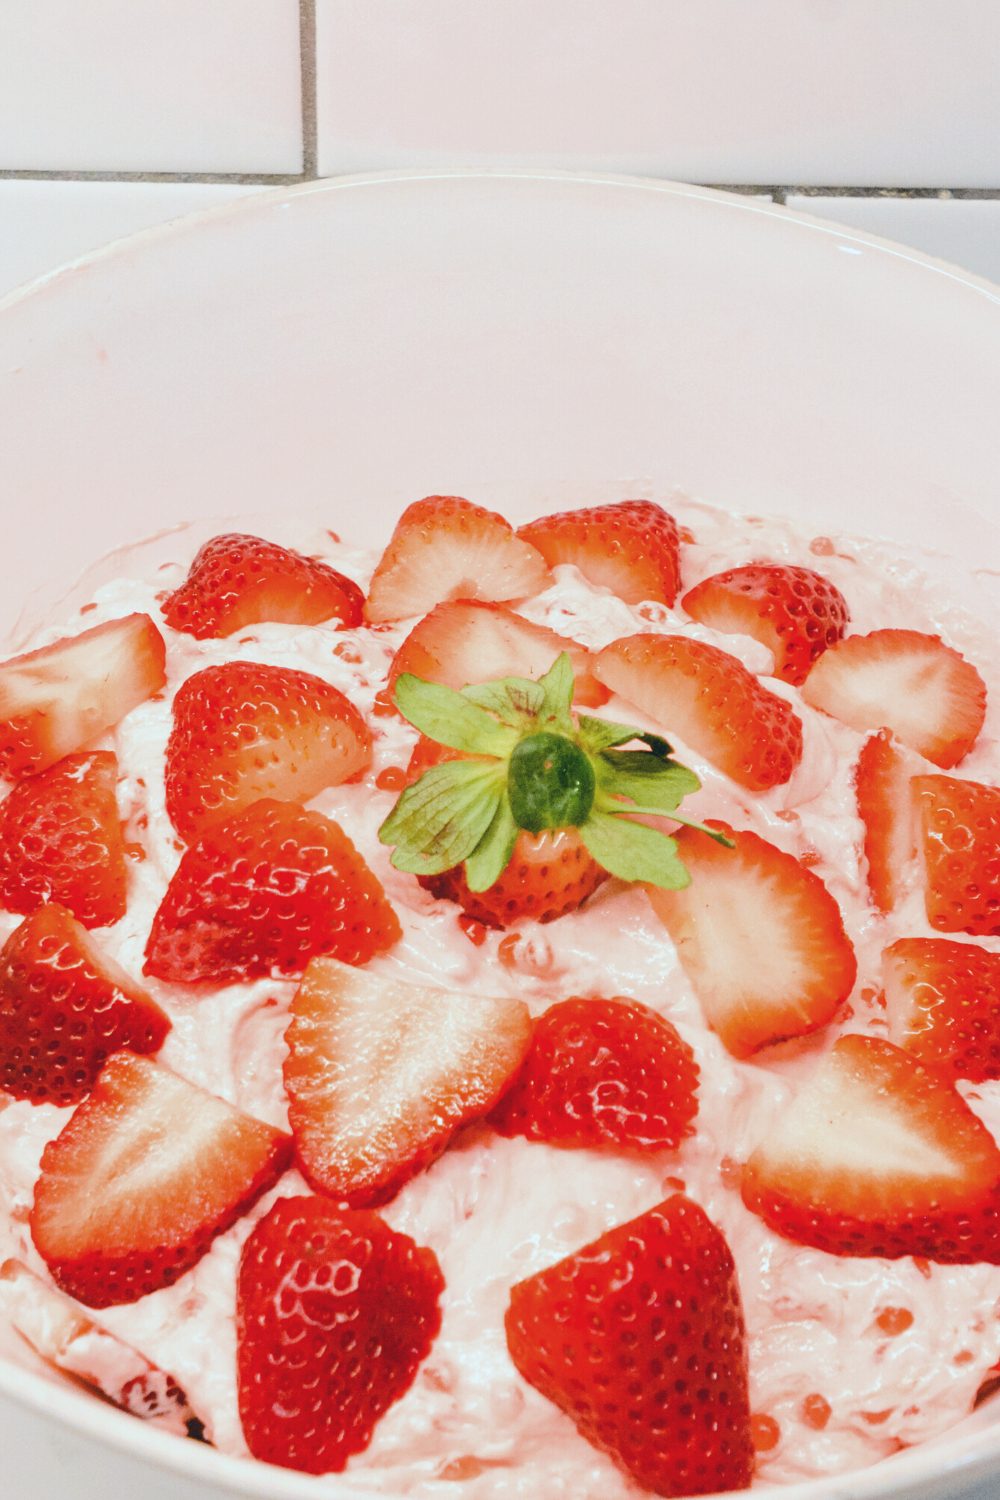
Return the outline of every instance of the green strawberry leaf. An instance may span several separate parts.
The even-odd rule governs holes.
[[[510,726],[499,723],[492,715],[462,694],[442,685],[425,681],[405,672],[397,679],[394,696],[396,705],[408,722],[434,741],[469,754],[507,757],[517,742],[517,733]]]
[[[491,823],[475,850],[465,859],[465,877],[470,890],[476,892],[486,891],[497,882],[510,861],[519,830],[512,814],[507,796],[503,794]]]
[[[551,667],[538,681],[544,692],[544,700],[540,715],[539,727],[571,735],[575,731],[570,711],[575,689],[575,678],[571,660],[567,652],[562,652],[556,659]]]
[[[530,731],[534,729],[545,698],[544,690],[539,683],[524,678],[512,677],[463,688],[461,696],[491,713],[504,725],[516,731]]]
[[[422,875],[437,874],[454,867],[472,854],[492,823],[504,795],[505,769],[501,762],[452,761],[430,768],[415,784],[405,790],[377,834],[382,843],[396,846],[390,862],[398,869]]]
[[[690,884],[690,875],[678,856],[676,842],[668,836],[639,823],[603,812],[595,812],[578,830],[585,846],[596,861],[611,874],[626,881],[651,884],[667,889],[683,889]]]
[[[660,736],[629,726],[581,714],[578,718],[578,736],[581,746],[590,753],[597,754],[614,746],[638,740],[646,744],[655,757],[662,760],[670,756],[673,750],[670,744]]]
[[[605,751],[594,759],[598,788],[597,797],[600,807],[610,813],[634,810],[620,805],[621,798],[643,806],[643,811],[672,812],[686,796],[698,790],[701,782],[692,770],[678,763],[661,760],[654,754],[641,751]]]

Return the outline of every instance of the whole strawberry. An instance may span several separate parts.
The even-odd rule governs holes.
[[[378,1419],[409,1389],[438,1332],[443,1281],[435,1254],[389,1226],[374,1212],[339,1209],[321,1198],[281,1198],[255,1227],[243,1248],[237,1288],[237,1363],[239,1410],[245,1438],[253,1456],[263,1461],[315,1474],[342,1471],[350,1457],[368,1447]]]
[[[508,1348],[519,1373],[572,1419],[584,1438],[611,1455],[640,1485],[660,1496],[691,1496],[750,1487],[754,1464],[750,1429],[746,1337],[734,1261],[725,1239],[697,1204],[677,1195],[512,1288],[506,1323]]]
[[[392,864],[419,877],[435,894],[456,900],[472,918],[503,927],[525,917],[547,922],[577,908],[608,875],[674,889],[689,883],[674,839],[632,816],[654,814],[682,824],[690,821],[675,810],[685,795],[700,786],[695,774],[673,760],[667,741],[629,726],[571,713],[575,677],[569,656],[563,652],[539,681],[514,677],[456,690],[403,673],[396,682],[395,701],[402,714],[423,733],[409,766],[410,783],[378,832],[382,842],[395,846]],[[723,844],[727,835],[702,829]]]
[[[673,1149],[690,1133],[697,1108],[698,1068],[691,1050],[670,1023],[648,1007],[626,999],[573,999],[554,1004],[536,1022],[529,1052],[513,1084],[491,1115],[491,1122],[502,1135],[519,1135],[565,1147],[602,1146],[639,1150]]]

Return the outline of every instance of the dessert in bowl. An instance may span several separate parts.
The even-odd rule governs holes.
[[[348,1480],[359,1494],[701,1494],[847,1473],[943,1433],[974,1408],[1000,1363],[996,994],[1000,980],[996,691],[989,631],[895,549],[683,504],[621,501],[542,518],[519,529],[471,501],[435,496],[407,508],[380,557],[320,533],[295,550],[232,534],[107,583],[0,672],[9,794],[0,809],[6,944],[0,963],[5,1278],[0,1303],[40,1354],[130,1408],[233,1453]]]

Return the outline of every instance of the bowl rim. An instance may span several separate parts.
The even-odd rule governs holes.
[[[110,241],[30,280],[0,297],[0,316],[59,287],[68,273],[121,260],[167,241],[186,237],[223,220],[252,219],[296,198],[438,182],[559,184],[658,194],[666,199],[700,200],[733,211],[764,216],[793,230],[803,229],[918,266],[1000,306],[1000,285],[892,240],[757,197],[665,179],[600,171],[518,168],[441,168],[365,172],[265,188]],[[332,1500],[368,1500],[379,1491],[353,1485],[351,1474],[311,1476],[185,1440],[132,1417],[87,1391],[17,1365],[0,1354],[0,1396],[91,1439],[189,1480],[261,1500],[314,1500],[325,1493]],[[930,1484],[948,1475],[967,1485],[1000,1468],[1000,1422],[984,1422],[976,1431],[945,1435],[857,1471],[773,1487],[782,1500],[902,1500],[914,1483]],[[732,1500],[731,1491],[704,1500]]]

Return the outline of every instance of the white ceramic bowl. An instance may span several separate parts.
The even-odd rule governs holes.
[[[0,304],[0,490],[6,587],[0,595],[0,631],[13,641],[39,621],[93,559],[131,540],[196,518],[300,512],[368,545],[383,540],[400,505],[427,492],[463,493],[518,514],[605,498],[683,491],[738,510],[793,515],[814,531],[853,530],[937,546],[956,557],[973,608],[996,609],[1000,456],[1000,290],[907,250],[749,200],[671,184],[614,178],[457,173],[346,179],[263,196],[132,240],[64,270]],[[244,1462],[162,1435],[47,1376],[9,1339],[0,1345],[0,1435],[5,1491],[24,1500],[82,1500],[135,1491],[146,1500],[215,1500],[222,1495],[355,1498],[350,1478],[328,1482]],[[783,1500],[941,1500],[1000,1488],[1000,1427],[989,1405],[950,1436],[854,1476],[782,1489]]]

